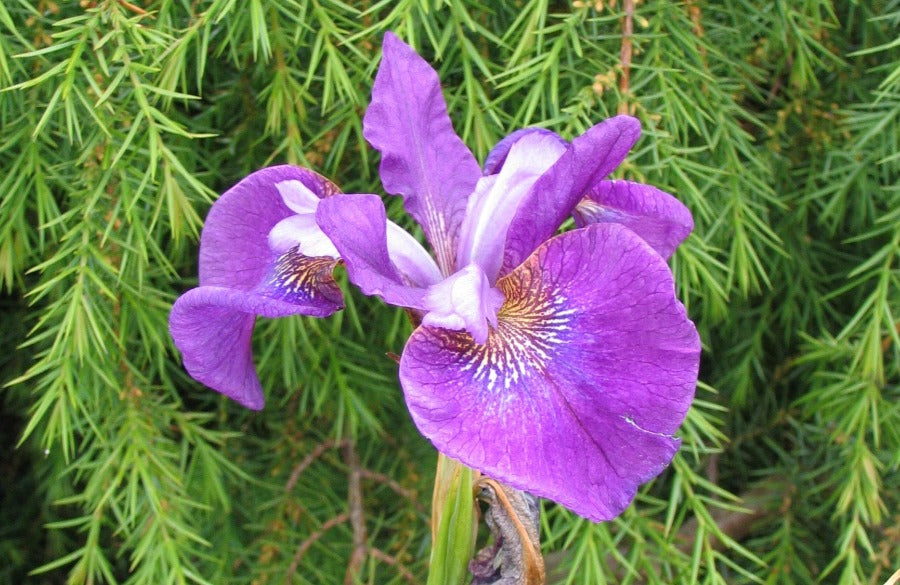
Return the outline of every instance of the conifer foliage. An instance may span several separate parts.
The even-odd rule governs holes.
[[[0,582],[45,584],[420,583],[425,581],[430,534],[427,511],[436,452],[415,430],[403,401],[393,360],[412,329],[405,313],[345,288],[346,310],[324,321],[298,317],[257,323],[254,354],[268,404],[259,414],[244,410],[188,378],[168,334],[167,319],[174,298],[196,283],[196,253],[203,217],[217,196],[250,172],[276,162],[306,166],[334,179],[346,192],[380,193],[376,154],[363,139],[361,126],[384,32],[391,29],[438,68],[456,130],[480,160],[511,129],[540,124],[569,139],[617,112],[637,116],[645,133],[615,176],[658,186],[678,196],[694,213],[695,231],[670,261],[683,300],[703,339],[700,389],[681,433],[683,445],[672,465],[617,520],[596,525],[546,502],[541,533],[551,583],[878,584],[900,569],[900,82],[900,4],[897,0],[519,1],[159,0],[7,0],[0,4],[0,394],[4,454],[0,468]],[[391,200],[387,215],[412,229],[398,202]]]

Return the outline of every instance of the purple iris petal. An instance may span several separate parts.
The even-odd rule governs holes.
[[[496,284],[507,298],[485,345],[476,344],[468,333],[423,326],[414,331],[401,358],[400,377],[410,411],[419,429],[440,451],[511,485],[554,500],[595,521],[613,518],[629,504],[639,484],[655,476],[671,461],[680,441],[671,436],[681,423],[692,400],[697,376],[700,345],[696,330],[675,297],[672,276],[663,259],[631,231],[617,224],[598,224],[563,234],[546,242],[519,267]]]
[[[315,222],[315,213],[321,198],[298,180],[289,180],[274,184],[285,204],[294,214],[278,222],[269,233],[268,241],[272,250],[279,254],[299,246],[304,255],[313,257],[322,256],[338,257],[337,251]]]
[[[468,331],[477,343],[484,343],[488,337],[489,327],[497,327],[497,313],[504,301],[502,293],[491,285],[489,278],[477,264],[471,264],[429,288],[425,300],[425,307],[428,312],[423,318],[422,323],[429,326]]]
[[[298,181],[318,197],[325,197],[337,191],[334,185],[314,172],[291,166],[279,166],[261,170],[248,176],[221,196],[211,208],[201,236],[200,257],[200,286],[179,297],[170,313],[170,331],[177,347],[182,353],[186,369],[196,379],[254,410],[263,407],[263,397],[258,378],[253,367],[251,351],[251,335],[256,316],[277,317],[296,314],[326,316],[343,307],[341,294],[331,275],[335,262],[332,258],[313,258],[302,255],[295,249],[283,251],[270,248],[269,236],[274,227],[295,214],[286,204],[277,186],[286,181]]]
[[[397,269],[389,251],[385,208],[380,198],[374,195],[338,195],[322,200],[317,209],[317,222],[336,247],[347,267],[349,279],[366,295],[379,295],[387,303],[399,306],[422,309],[426,289],[410,284]],[[421,266],[419,271],[427,271],[429,267]]]
[[[386,227],[386,233],[388,253],[393,264],[398,270],[409,282],[418,286],[426,286],[439,282],[443,277],[434,260],[420,243],[400,226],[388,220]]]
[[[498,142],[488,155],[484,164],[483,175],[489,175],[499,173],[512,146],[522,138],[534,134],[544,135],[555,137],[558,142],[561,146],[568,146],[568,142],[564,140],[555,133],[547,129],[536,127],[530,127],[517,130],[508,135]]]
[[[453,130],[437,75],[433,69],[407,45],[389,31],[384,37],[383,56],[373,87],[372,98],[363,121],[364,136],[382,155],[380,174],[386,192],[403,195],[406,208],[422,227],[435,252],[438,264],[446,275],[454,272],[456,237],[465,212],[467,196],[473,191],[481,172],[473,155]]]
[[[284,201],[276,185],[285,181],[299,181],[319,197],[323,198],[338,192],[337,186],[313,171],[287,165],[266,168],[250,174],[222,195],[212,207],[206,219],[201,237],[199,260],[199,285],[216,285],[247,290],[254,288],[268,273],[277,255],[269,248],[268,235],[278,222],[295,214]]]
[[[191,376],[251,408],[261,409],[264,398],[249,350],[255,318],[294,315],[327,316],[342,306],[341,294],[331,275],[339,253],[351,280],[366,294],[381,296],[389,303],[414,309],[423,317],[401,357],[400,378],[412,416],[421,431],[444,453],[509,484],[552,499],[595,521],[613,518],[629,504],[639,484],[657,475],[670,461],[680,442],[673,436],[693,399],[700,350],[698,334],[675,296],[671,274],[664,260],[692,229],[688,209],[660,190],[633,183],[604,180],[620,163],[641,132],[636,119],[620,116],[596,125],[569,144],[550,131],[532,127],[509,134],[488,154],[483,177],[471,152],[453,130],[436,72],[408,46],[388,32],[363,133],[382,156],[380,172],[386,191],[400,195],[434,247],[437,263],[413,237],[386,219],[383,202],[375,195],[335,195],[337,187],[313,172],[285,165],[255,172],[223,195],[211,209],[201,238],[200,285],[175,301],[169,326]],[[551,238],[571,212],[581,229]]]
[[[510,148],[498,174],[484,177],[479,181],[475,192],[469,198],[465,219],[462,225],[457,254],[457,267],[474,262],[481,266],[490,281],[495,281],[500,270],[508,229],[515,216],[520,205],[535,184],[567,150],[555,134],[534,132],[521,136]]]
[[[587,191],[609,175],[624,159],[627,153],[640,135],[640,125],[636,119],[626,116],[616,116],[594,126],[572,141],[568,149],[552,168],[539,179],[519,208],[508,232],[504,257],[500,275],[506,274],[521,263],[543,242],[552,236]]]
[[[251,338],[256,316],[273,318],[294,315],[324,317],[343,307],[340,289],[330,277],[335,263],[331,258],[311,258],[289,251],[275,267],[271,276],[254,292],[217,286],[202,286],[188,291],[179,297],[173,306],[169,319],[170,333],[183,356],[184,366],[192,377],[249,408],[259,410],[264,406],[264,396],[252,359]]]
[[[304,214],[315,213],[319,200],[324,196],[319,196],[302,182],[297,180],[286,180],[275,184],[278,191],[287,207],[297,214]]]
[[[328,256],[336,259],[340,256],[328,238],[317,225],[314,212],[290,216],[278,222],[269,233],[268,241],[271,249],[275,252],[281,254],[291,249],[298,247],[305,255],[313,257],[320,256]]]
[[[619,223],[626,226],[640,236],[664,258],[668,258],[693,229],[693,222],[691,214],[687,207],[672,196],[652,186],[632,182],[616,180],[617,181],[603,181],[590,190],[574,210],[575,223],[580,227],[593,223],[606,222]]]

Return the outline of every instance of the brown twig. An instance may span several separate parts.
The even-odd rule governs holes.
[[[333,517],[323,523],[320,528],[311,534],[299,545],[290,565],[289,566],[285,581],[285,585],[291,585],[292,578],[296,571],[303,556],[308,549],[325,534],[328,530],[349,520],[350,516],[348,513],[344,512]]]
[[[361,571],[368,552],[365,519],[362,501],[363,499],[361,483],[362,473],[358,455],[353,442],[349,440],[344,443],[343,452],[345,461],[349,468],[348,485],[348,498],[349,516],[352,529],[353,545],[353,550],[347,565],[347,570],[345,574],[345,585],[352,585]]]
[[[634,0],[624,0],[623,5],[624,14],[622,38],[620,56],[620,62],[622,70],[619,79],[619,90],[621,98],[617,110],[619,114],[625,114],[629,113],[629,106],[628,99],[630,88],[630,68],[632,60],[633,48],[632,40],[633,32]]]
[[[403,487],[395,480],[384,474],[363,468],[359,470],[362,478],[371,480],[385,485],[399,495],[409,500],[417,511],[425,513],[424,506],[418,500],[415,492]]]
[[[398,559],[376,548],[368,548],[368,554],[374,558],[383,562],[395,568],[406,581],[414,585],[417,583],[415,576],[404,566],[400,563]]]
[[[686,3],[687,10],[692,23],[692,31],[698,39],[702,39],[705,33],[702,23],[702,15],[700,6],[697,4],[696,0],[689,0]],[[698,47],[705,64],[705,59],[707,54],[706,47],[700,42],[698,42]]]
[[[299,545],[289,566],[285,584],[290,585],[292,577],[296,571],[304,554],[317,541],[330,529],[347,521],[351,524],[353,548],[348,562],[345,577],[345,585],[351,585],[356,582],[366,560],[370,556],[395,568],[407,582],[416,583],[415,576],[396,558],[378,549],[369,547],[363,502],[362,479],[368,479],[385,485],[399,495],[409,500],[418,511],[422,512],[423,508],[417,500],[415,493],[386,475],[362,467],[353,441],[349,439],[338,440],[330,439],[318,444],[293,470],[285,486],[285,492],[289,493],[296,485],[302,473],[328,450],[340,448],[348,471],[348,511],[335,516],[325,522]]]
[[[119,4],[128,10],[133,12],[144,16],[149,15],[147,11],[125,0],[117,0]]]
[[[307,468],[318,458],[322,456],[325,451],[343,446],[346,442],[346,440],[329,439],[319,444],[294,468],[288,481],[285,486],[285,492],[291,492],[298,481],[301,474]]]
[[[689,0],[686,4],[690,18],[693,24],[692,31],[698,38],[702,38],[704,35],[704,30],[702,24],[701,13],[701,9],[695,0]]]
[[[706,470],[706,474],[707,478],[711,484],[718,485],[719,469],[718,463],[719,463],[719,454],[713,454],[709,459],[707,463]]]

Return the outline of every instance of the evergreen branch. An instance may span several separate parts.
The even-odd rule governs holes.
[[[536,123],[569,138],[628,104],[645,131],[620,175],[661,186],[685,202],[694,214],[696,230],[672,261],[680,296],[704,338],[703,385],[682,429],[683,451],[667,476],[643,490],[621,521],[594,527],[551,507],[543,527],[549,552],[568,549],[569,582],[715,583],[793,585],[875,583],[890,571],[900,459],[898,209],[900,73],[895,56],[900,4],[888,2],[634,2],[626,88],[622,55],[627,4],[608,2],[435,3],[417,0],[236,2],[232,0],[59,2],[14,0],[0,6],[0,277],[2,410],[8,441],[20,441],[9,476],[19,478],[0,501],[0,582],[55,583],[273,582],[280,579],[329,582],[347,571],[355,547],[346,491],[350,470],[329,450],[355,439],[367,551],[360,576],[384,583],[412,583],[425,567],[420,542],[428,535],[415,494],[426,488],[433,453],[410,424],[387,352],[398,352],[412,328],[401,311],[385,311],[378,301],[348,294],[346,312],[325,322],[298,318],[257,325],[256,364],[271,407],[263,414],[246,414],[187,381],[167,333],[167,313],[177,293],[194,284],[197,236],[210,201],[253,169],[283,161],[308,166],[335,179],[348,192],[382,192],[360,123],[384,30],[394,30],[440,67],[454,123],[480,158],[509,130]],[[738,518],[740,506],[721,487],[745,494],[762,479],[782,498],[739,537],[720,518]],[[298,546],[340,513],[346,516],[305,547],[288,573]],[[389,198],[388,215],[397,220],[403,203]],[[693,529],[690,548],[677,537]],[[328,440],[333,445],[303,462]]]
[[[292,581],[292,577],[296,572],[303,557],[310,547],[323,537],[327,531],[336,526],[349,521],[350,517],[349,512],[344,512],[333,517],[324,522],[318,530],[310,534],[297,548],[288,569],[285,579],[285,585],[291,585]]]

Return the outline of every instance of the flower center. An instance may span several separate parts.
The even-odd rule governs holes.
[[[483,269],[476,263],[472,263],[429,288],[424,300],[425,306],[428,311],[422,321],[423,325],[458,330],[466,330],[478,344],[487,342],[489,327],[497,328],[497,314],[505,299],[503,294],[497,288],[493,287]]]

